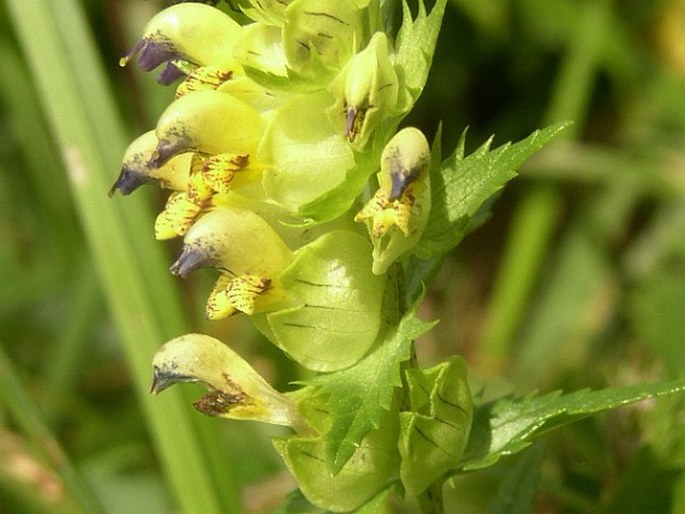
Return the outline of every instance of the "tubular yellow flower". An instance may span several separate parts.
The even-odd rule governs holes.
[[[409,127],[400,131],[388,142],[381,156],[381,169],[378,175],[379,188],[371,199],[355,217],[355,221],[366,221],[374,246],[374,273],[384,273],[392,262],[411,249],[418,240],[425,226],[429,215],[431,198],[429,173],[431,158],[430,149],[425,137],[417,128]]]
[[[163,166],[152,168],[148,164],[154,153],[158,144],[154,129],[145,133],[134,140],[125,151],[119,176],[108,194],[112,196],[117,190],[123,195],[128,195],[144,183],[158,183],[161,187],[178,191],[187,190],[190,170],[192,165],[193,155],[189,154],[180,155],[167,161]]]
[[[149,71],[166,62],[167,67],[158,78],[159,82],[168,84],[186,74],[173,62],[178,60],[186,61],[196,66],[217,66],[223,69],[241,72],[240,68],[233,57],[233,46],[241,35],[242,27],[226,14],[215,8],[200,3],[183,3],[167,8],[156,15],[146,24],[143,37],[139,42],[119,63],[123,66],[140,52],[138,64],[142,70]]]
[[[253,156],[263,131],[264,124],[259,112],[231,95],[214,90],[204,90],[183,96],[174,101],[161,115],[156,128],[156,134],[159,141],[150,164],[153,167],[161,166],[173,156],[186,152],[197,152],[203,154],[214,154],[227,153],[243,156]]]
[[[180,255],[169,269],[173,274],[184,277],[193,271],[202,267],[212,267],[220,269],[223,274],[219,279],[207,303],[207,314],[210,319],[217,319],[238,312],[253,313],[272,309],[286,300],[286,295],[280,286],[279,275],[292,259],[292,252],[263,218],[248,210],[225,206],[221,206],[201,216],[188,231],[184,240],[184,246]]]
[[[157,394],[174,384],[181,382],[196,382],[205,386],[210,392],[194,403],[195,408],[204,414],[228,418],[259,421],[273,424],[289,426],[304,435],[311,435],[313,430],[302,417],[293,401],[273,388],[244,360],[226,345],[214,338],[199,334],[187,334],[167,342],[156,354],[153,360],[153,380],[150,392]]]

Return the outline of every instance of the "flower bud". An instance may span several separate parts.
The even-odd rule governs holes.
[[[399,82],[390,58],[387,37],[384,33],[378,32],[373,37],[367,47],[348,62],[338,77],[329,88],[337,98],[336,102],[328,111],[329,117],[340,133],[344,133],[350,142],[359,147],[364,147],[371,138],[375,129],[385,120],[392,117],[397,104]]]
[[[366,221],[374,247],[373,258],[373,273],[384,273],[391,264],[415,246],[427,222],[430,211],[431,198],[429,173],[431,158],[430,149],[424,135],[417,128],[409,127],[397,133],[388,143],[384,149],[381,158],[381,171],[377,174],[379,188],[371,199],[355,217],[355,221]]]

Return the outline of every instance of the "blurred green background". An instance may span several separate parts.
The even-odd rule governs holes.
[[[184,281],[170,277],[166,270],[180,244],[153,241],[152,221],[165,196],[151,187],[130,197],[106,198],[127,142],[151,127],[174,93],[133,67],[120,68],[117,60],[135,44],[145,22],[164,5],[152,0],[2,0],[0,8],[0,513],[76,512],[148,513],[272,512],[294,486],[268,443],[275,430],[259,425],[204,418],[189,404],[200,392],[192,385],[149,398],[150,358],[165,340],[188,331],[201,331],[226,340],[282,390],[301,373],[240,318],[209,324],[202,317],[204,299],[214,275],[208,271]],[[468,125],[467,151],[495,134],[494,146],[525,137],[535,129],[560,120],[575,121],[563,138],[533,158],[493,204],[491,218],[449,256],[422,309],[423,319],[441,318],[441,324],[418,343],[419,360],[428,365],[456,352],[468,358],[474,390],[487,399],[506,393],[619,386],[683,376],[685,365],[685,0],[450,0],[428,85],[408,121],[432,135],[443,120],[443,148],[450,153]],[[535,513],[685,513],[685,411],[680,397],[633,405],[548,435]],[[489,469],[458,478],[448,493],[448,512],[484,513],[518,458],[510,458]],[[397,504],[391,512],[412,511]]]

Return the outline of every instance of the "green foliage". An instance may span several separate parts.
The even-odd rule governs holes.
[[[595,391],[581,390],[565,395],[560,392],[549,393],[540,397],[530,396],[522,398],[504,398],[478,406],[475,411],[471,438],[460,467],[464,470],[476,469],[491,465],[504,455],[515,453],[528,446],[531,440],[550,430],[606,410],[613,409],[633,402],[676,393],[685,389],[685,381],[673,381],[653,384],[643,384],[622,388],[614,388]]]
[[[402,91],[406,93],[406,100],[400,102],[404,112],[408,111],[421,93],[426,82],[431,65],[445,9],[446,0],[438,0],[428,15],[423,0],[419,0],[418,5],[419,11],[417,17],[413,19],[407,2],[403,0],[403,22],[398,32],[396,45],[397,51],[396,59],[399,76],[405,87]]]
[[[464,158],[465,134],[461,138],[453,155],[442,162],[437,171],[432,173],[433,193],[431,215],[416,252],[422,258],[428,258],[445,253],[457,245],[472,226],[472,222],[485,202],[516,175],[516,171],[526,160],[559,134],[569,123],[561,123],[535,132],[523,140],[514,144],[506,144],[494,150],[490,150],[491,139],[482,145],[473,153]]]
[[[379,340],[378,347],[355,366],[333,374],[323,375],[311,380],[310,383],[314,390],[315,401],[322,401],[316,397],[322,396],[326,400],[331,418],[331,426],[324,437],[326,444],[326,462],[331,473],[337,473],[350,457],[361,440],[372,428],[377,428],[383,411],[390,410],[395,388],[402,385],[400,369],[402,364],[410,358],[411,345],[414,340],[431,328],[433,324],[422,321],[415,316],[417,305],[402,318],[397,326],[385,326]]]

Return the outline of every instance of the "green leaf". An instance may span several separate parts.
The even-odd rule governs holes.
[[[427,15],[424,1],[418,1],[419,9],[417,17],[413,19],[406,1],[403,1],[403,22],[398,32],[396,46],[396,69],[401,82],[405,87],[400,89],[405,95],[404,99],[400,97],[400,105],[404,107],[404,112],[408,112],[423,90],[430,69],[445,8],[446,0],[438,0],[431,12]]]
[[[387,327],[382,342],[375,350],[356,365],[340,372],[319,376],[309,382],[317,391],[317,395],[327,397],[331,420],[331,427],[324,436],[326,447],[325,457],[329,472],[334,474],[338,472],[352,455],[362,439],[371,429],[378,427],[382,413],[391,407],[395,387],[401,386],[400,364],[410,358],[411,342],[431,328],[435,324],[422,321],[415,316],[418,303],[403,317],[398,326]]]
[[[685,391],[685,380],[648,384],[639,384],[629,387],[605,389],[596,391],[582,390],[566,395],[558,391],[538,397],[504,398],[484,404],[476,408],[470,439],[459,469],[463,471],[478,469],[492,465],[502,456],[518,452],[529,445],[533,439],[553,429],[595,414],[641,400],[663,396]]]
[[[464,139],[463,135],[454,154],[441,163],[440,170],[431,177],[433,194],[431,215],[416,252],[422,258],[428,258],[448,251],[459,243],[471,226],[471,220],[478,215],[479,208],[511,179],[516,175],[516,171],[527,159],[555,137],[569,124],[559,123],[534,132],[529,137],[515,144],[508,143],[490,152],[491,138],[472,154],[463,158]]]

